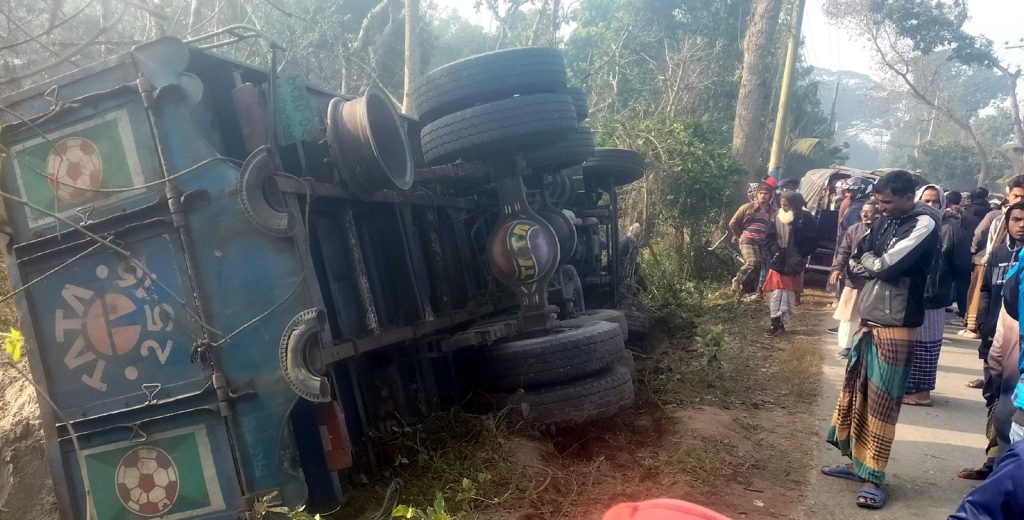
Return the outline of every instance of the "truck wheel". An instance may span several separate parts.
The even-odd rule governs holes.
[[[578,125],[570,97],[564,94],[540,94],[518,97],[474,107],[443,117],[425,126],[422,132],[422,147],[428,164],[435,165],[452,162],[459,159],[467,160],[515,153],[537,145],[558,140],[576,130]]]
[[[597,321],[607,322],[615,324],[619,327],[625,341],[629,339],[628,334],[629,330],[626,317],[623,311],[612,309],[595,309],[582,312],[576,317],[560,321],[558,326],[580,326]]]
[[[536,169],[560,170],[567,167],[581,164],[593,155],[595,149],[593,132],[588,128],[582,125],[575,132],[570,134],[564,139],[553,144],[539,148],[524,155],[524,159],[529,167]]]
[[[269,147],[264,146],[257,149],[250,154],[241,168],[237,186],[240,205],[248,219],[259,229],[272,236],[283,237],[292,235],[296,226],[296,221],[287,209],[283,205],[283,198],[274,182],[275,164]]]
[[[629,331],[629,338],[634,341],[642,341],[648,335],[650,328],[650,318],[643,312],[628,309],[623,311]]]
[[[498,343],[478,349],[470,354],[472,375],[479,387],[492,391],[512,391],[522,388],[531,388],[560,383],[592,375],[620,362],[624,346],[622,335],[617,325],[604,322],[595,322],[573,327],[558,327],[552,335]]]
[[[611,177],[615,186],[622,186],[630,184],[643,177],[645,169],[645,163],[642,155],[636,151],[616,148],[597,148],[594,153],[583,165],[583,177]]]
[[[512,395],[505,402],[513,408],[521,410],[526,419],[535,423],[559,426],[575,425],[609,417],[633,404],[635,397],[633,382],[628,367],[616,365],[609,369],[589,378],[539,390],[529,390]]]
[[[569,87],[565,92],[572,98],[576,112],[578,121],[582,122],[589,117],[589,113],[588,98],[586,93],[581,87]]]
[[[561,52],[555,48],[528,47],[491,52],[473,56],[447,64],[424,75],[413,88],[411,95],[412,108],[421,123],[425,125],[445,116],[465,109],[477,104],[490,102],[518,95],[561,92],[566,89],[566,70]]]

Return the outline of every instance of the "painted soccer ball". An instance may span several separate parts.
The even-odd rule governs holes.
[[[133,513],[141,516],[152,517],[162,515],[170,510],[177,498],[179,485],[177,468],[169,455],[159,448],[149,447],[139,447],[128,452],[121,460],[117,468],[115,477],[118,497],[123,505]]]
[[[54,145],[47,158],[46,172],[51,188],[59,200],[70,202],[82,202],[90,198],[95,192],[89,190],[99,188],[102,178],[102,159],[99,151],[95,144],[87,139],[77,137],[64,139]]]

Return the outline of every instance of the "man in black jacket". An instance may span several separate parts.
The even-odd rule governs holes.
[[[820,468],[827,475],[865,483],[857,495],[857,506],[876,510],[884,505],[887,496],[882,489],[896,425],[910,372],[916,329],[923,324],[925,311],[924,298],[926,280],[938,242],[939,227],[936,211],[931,207],[915,205],[913,176],[905,170],[892,170],[875,185],[876,200],[883,215],[861,241],[849,263],[849,274],[867,279],[860,296],[859,307],[862,325],[853,341],[843,385],[826,439],[853,461],[849,464]]]
[[[935,388],[938,362],[943,341],[945,310],[953,301],[954,273],[971,271],[971,259],[969,248],[965,247],[969,242],[960,226],[959,220],[945,213],[946,200],[940,187],[929,183],[918,190],[917,197],[919,201],[933,208],[941,223],[939,245],[928,274],[925,290],[925,313],[924,324],[918,329],[913,348],[914,354],[910,378],[903,404],[918,406],[932,406],[931,392]]]

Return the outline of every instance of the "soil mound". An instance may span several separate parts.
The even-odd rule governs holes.
[[[33,388],[8,365],[0,363],[0,518],[49,520],[58,518],[54,492],[45,453],[43,434],[36,394]],[[27,366],[22,362],[22,368],[27,371]]]

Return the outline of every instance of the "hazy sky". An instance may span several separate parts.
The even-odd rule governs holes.
[[[867,43],[847,36],[838,28],[829,24],[822,12],[823,0],[808,0],[803,25],[806,58],[811,65],[832,69],[850,70],[871,75],[877,75]],[[1005,62],[1024,67],[1024,49],[1005,49],[1007,40],[1013,45],[1019,44],[1024,35],[1024,0],[969,0],[970,19],[964,28],[971,34],[986,36],[994,42],[997,53]]]
[[[872,75],[877,75],[866,43],[846,35],[840,29],[829,24],[822,13],[822,0],[808,0],[803,25],[806,58],[811,65],[832,69],[845,69]],[[968,0],[971,17],[966,28],[970,33],[983,35],[994,41],[1001,57],[1008,63],[1024,67],[1024,49],[1003,50],[1007,43],[1020,44],[1024,34],[1024,0]],[[463,16],[480,25],[487,27],[491,25],[490,15],[475,13],[473,7],[474,0],[437,0],[438,5],[455,9]]]

